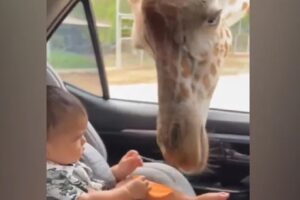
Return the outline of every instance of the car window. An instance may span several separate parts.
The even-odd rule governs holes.
[[[133,18],[127,0],[119,0],[115,1],[105,0],[92,0],[92,3],[97,22],[99,25],[98,29],[103,51],[103,55],[105,63],[111,98],[118,99],[122,99],[149,102],[157,102],[157,80],[155,67],[153,59],[142,51],[133,49],[131,41],[131,30],[133,22]],[[249,13],[244,18],[230,28],[233,35],[233,46],[228,56],[222,69],[220,79],[212,98],[211,104],[211,108],[249,112]]]
[[[96,95],[102,96],[102,91],[101,91],[99,75],[90,35],[87,21],[82,3],[78,3],[61,24],[47,43],[47,62],[53,67],[63,80],[63,81]]]

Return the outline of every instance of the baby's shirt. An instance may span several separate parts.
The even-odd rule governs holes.
[[[83,163],[79,162],[73,164],[67,165],[61,165],[54,163],[50,161],[47,161],[47,184],[46,182],[47,188],[47,200],[77,200],[82,193],[87,193],[89,189],[98,190],[102,190],[106,189],[105,182],[100,180],[92,179],[92,170]]]

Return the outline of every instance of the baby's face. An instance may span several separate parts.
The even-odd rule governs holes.
[[[52,129],[50,131],[47,143],[47,160],[49,160],[63,165],[68,164],[74,163],[78,161],[82,155],[84,150],[84,145],[86,141],[84,134],[86,133],[88,121],[87,116],[83,115],[68,115],[63,118],[62,122]]]

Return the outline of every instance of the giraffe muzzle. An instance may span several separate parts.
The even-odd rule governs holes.
[[[164,158],[168,163],[178,168],[182,171],[186,173],[197,173],[202,171],[206,168],[208,157],[208,141],[206,132],[201,123],[196,122],[198,118],[191,120],[188,115],[180,120],[175,117],[176,121],[174,123],[174,116],[170,116],[173,123],[167,124],[168,123],[159,122],[158,133],[157,138],[157,142],[160,148]]]

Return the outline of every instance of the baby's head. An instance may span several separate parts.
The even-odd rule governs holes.
[[[80,101],[76,97],[69,93],[57,87],[53,86],[47,86],[47,160],[49,160],[63,165],[77,162],[80,158],[82,154],[84,149],[84,145],[86,141],[84,135],[86,132],[88,121],[87,113],[84,107]]]

